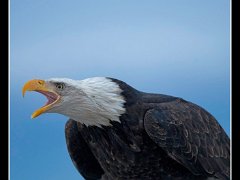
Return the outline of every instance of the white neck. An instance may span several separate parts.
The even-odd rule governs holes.
[[[99,126],[97,127],[106,126],[111,126],[111,121],[120,122],[119,118],[125,111],[124,105],[125,101],[121,93],[122,91],[118,85],[118,84],[105,77],[93,77],[95,78],[90,78],[79,81],[67,80],[70,85],[73,85],[77,89],[78,95],[71,100],[72,103],[68,103],[65,109],[61,109],[61,113],[66,115],[70,117],[70,118],[88,126]]]

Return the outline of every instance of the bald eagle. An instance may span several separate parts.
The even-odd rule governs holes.
[[[48,100],[46,104],[32,114],[32,119],[43,113],[58,113],[69,117],[65,127],[65,132],[67,147],[73,163],[82,176],[88,180],[99,179],[113,180],[117,179],[121,180],[134,179],[185,179],[230,179],[230,142],[229,138],[223,129],[212,115],[201,107],[195,104],[178,97],[160,94],[154,94],[142,92],[135,89],[124,82],[116,79],[104,77],[95,77],[82,80],[75,80],[64,78],[54,78],[46,80],[42,80],[36,79],[28,81],[24,86],[22,91],[24,96],[26,91],[36,91],[46,96]]]

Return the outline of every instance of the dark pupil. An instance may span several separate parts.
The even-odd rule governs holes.
[[[56,85],[58,89],[62,89],[63,87],[63,85],[62,84],[58,84]]]

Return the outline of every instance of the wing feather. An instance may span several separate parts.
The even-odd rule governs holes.
[[[88,180],[99,179],[100,179],[104,172],[98,162],[95,158],[87,144],[83,138],[80,132],[79,127],[81,124],[75,121],[70,119],[66,124],[65,128],[65,132],[67,147],[71,158],[75,166],[82,176]]]
[[[194,174],[199,175],[214,176],[219,178],[228,179],[230,175],[229,171],[230,163],[229,138],[213,116],[202,108],[192,103],[180,99],[176,101],[165,103],[160,103],[154,108],[147,111],[144,118],[144,127],[147,133],[152,140],[167,152],[168,155],[190,170]]]

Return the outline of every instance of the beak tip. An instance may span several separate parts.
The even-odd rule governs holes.
[[[40,115],[35,113],[37,112],[35,112],[31,115],[31,119],[34,119],[38,116]]]
[[[22,90],[22,95],[24,98],[26,91],[30,91],[24,86]]]

